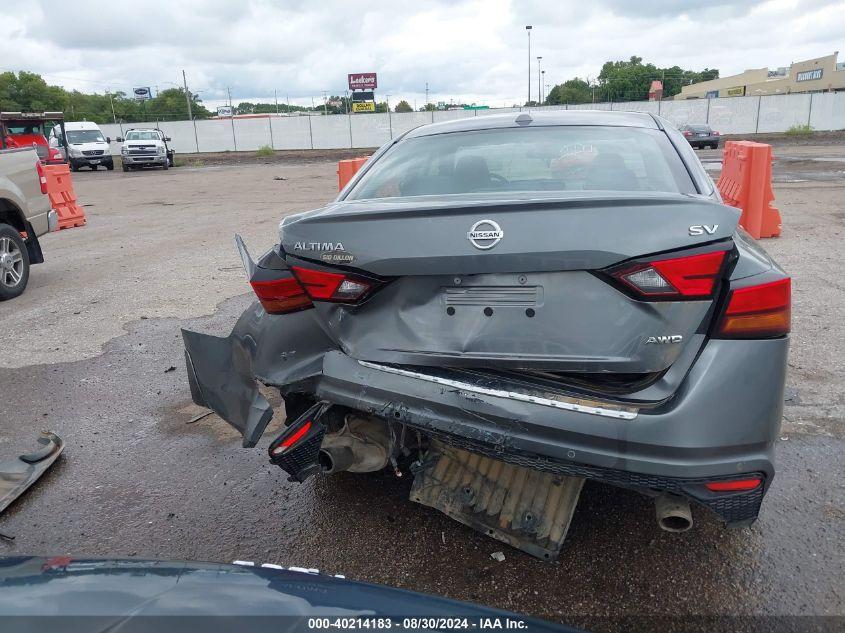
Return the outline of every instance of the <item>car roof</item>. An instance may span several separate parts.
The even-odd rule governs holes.
[[[89,130],[99,130],[99,126],[95,122],[85,121],[79,122],[65,122],[64,126],[66,131]]]
[[[411,138],[446,133],[493,129],[548,126],[595,126],[636,127],[654,129],[660,129],[657,119],[648,113],[598,110],[558,110],[550,112],[539,112],[535,111],[488,115],[480,115],[425,125],[414,129],[407,134],[405,138]]]

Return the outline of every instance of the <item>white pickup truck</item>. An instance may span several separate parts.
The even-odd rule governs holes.
[[[44,261],[38,237],[58,228],[58,214],[51,207],[47,191],[47,183],[39,157],[34,149],[20,149],[0,150],[0,301],[16,297],[23,293],[28,282],[30,266]]]

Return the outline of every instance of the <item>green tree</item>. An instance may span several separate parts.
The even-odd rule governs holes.
[[[413,109],[407,101],[403,100],[400,100],[395,107],[394,112],[398,113],[402,113],[413,112]]]
[[[545,100],[545,104],[550,105],[575,104],[586,103],[592,102],[592,89],[588,82],[577,77],[555,86],[550,90]]]
[[[679,93],[681,86],[717,78],[720,72],[716,69],[706,69],[701,72],[683,69],[676,65],[671,67],[659,68],[650,63],[644,64],[641,57],[633,56],[628,61],[609,61],[604,64],[597,80],[597,86],[602,100],[611,101],[647,100],[651,81],[661,80],[664,86],[663,97],[667,98]]]

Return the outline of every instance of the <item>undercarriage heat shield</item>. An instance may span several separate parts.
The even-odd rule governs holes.
[[[415,477],[410,495],[411,500],[439,510],[459,522],[543,560],[552,561],[557,559],[567,532],[584,482],[584,478],[563,476],[510,464],[434,441]]]

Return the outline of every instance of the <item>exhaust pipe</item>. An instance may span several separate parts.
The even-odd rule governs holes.
[[[334,447],[330,446],[321,448],[318,455],[318,462],[323,473],[327,474],[331,474],[348,470],[355,463],[355,457],[353,452],[349,446],[340,446]]]
[[[655,508],[658,525],[665,531],[672,532],[684,532],[691,528],[693,523],[689,502],[682,497],[675,495],[665,493],[658,496],[655,500]]]

